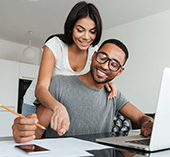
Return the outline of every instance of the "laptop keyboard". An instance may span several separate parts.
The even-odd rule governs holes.
[[[142,139],[144,140],[140,140],[126,141],[127,142],[132,143],[145,145],[149,145],[150,141],[150,139]]]

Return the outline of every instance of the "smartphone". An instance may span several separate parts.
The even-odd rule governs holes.
[[[33,154],[46,153],[50,152],[50,150],[34,144],[29,144],[27,145],[15,145],[15,147],[23,151],[28,154]]]

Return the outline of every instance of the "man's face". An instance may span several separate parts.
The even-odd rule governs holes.
[[[124,69],[125,68],[121,67],[116,71],[112,71],[109,67],[109,60],[102,64],[97,61],[96,58],[97,53],[95,52],[92,59],[91,70],[91,74],[95,82],[99,84],[103,84],[112,80],[117,76],[121,74],[121,73]],[[100,52],[104,52],[107,56],[109,59],[117,61],[121,66],[124,64],[125,58],[125,54],[122,49],[121,49],[117,46],[114,44],[108,43],[101,47],[99,51]]]

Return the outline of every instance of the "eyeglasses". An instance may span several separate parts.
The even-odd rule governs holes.
[[[96,56],[96,60],[98,63],[103,64],[107,62],[109,59],[108,65],[109,69],[115,72],[119,70],[122,66],[117,60],[108,58],[108,55],[104,52],[97,52]]]

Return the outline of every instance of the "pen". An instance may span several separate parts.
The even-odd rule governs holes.
[[[2,107],[7,110],[15,114],[20,117],[25,118],[27,118],[22,115],[16,112],[1,104],[0,103],[0,107]],[[37,123],[35,123],[35,125],[42,129],[46,130],[47,129],[43,126]]]

